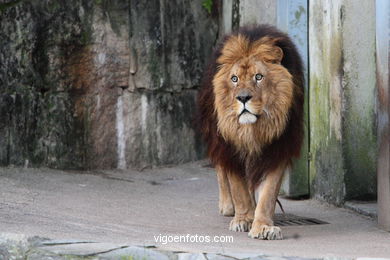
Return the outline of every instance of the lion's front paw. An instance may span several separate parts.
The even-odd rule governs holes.
[[[246,232],[250,230],[251,228],[253,219],[250,218],[246,216],[235,216],[230,223],[230,225],[229,230],[237,232]]]
[[[276,226],[271,226],[263,224],[253,224],[248,236],[252,238],[266,240],[282,240],[283,238],[282,233],[280,228]]]
[[[234,207],[232,202],[231,200],[229,201],[224,201],[219,203],[219,211],[221,215],[226,216],[234,216],[235,210],[234,212]]]

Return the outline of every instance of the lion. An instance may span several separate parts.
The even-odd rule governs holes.
[[[223,216],[234,216],[230,223],[229,230],[248,232],[248,237],[267,240],[283,239],[281,229],[273,224],[276,202],[285,170],[292,166],[292,159],[299,156],[304,134],[303,121],[304,93],[304,81],[302,61],[296,47],[287,35],[269,24],[242,28],[228,36],[217,46],[211,61],[204,75],[203,82],[198,95],[198,116],[201,133],[207,145],[208,156],[216,169],[219,189],[219,210]],[[259,193],[257,205],[254,197],[255,191]]]

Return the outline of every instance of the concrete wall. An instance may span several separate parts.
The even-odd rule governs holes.
[[[277,1],[271,0],[264,0],[260,1],[256,0],[222,0],[221,27],[221,32],[224,34],[230,33],[232,30],[236,29],[240,26],[250,25],[255,24],[268,24],[277,25]]]
[[[0,165],[21,165],[46,166],[62,168],[112,168],[143,167],[155,165],[180,163],[203,158],[204,148],[195,134],[192,116],[195,108],[196,90],[200,83],[204,67],[216,41],[218,33],[218,16],[214,16],[215,10],[209,14],[200,1],[178,1],[164,0],[142,1],[110,1],[106,0],[86,1],[76,0],[16,1],[0,1]]]
[[[287,175],[283,187],[283,193],[293,196],[310,192],[312,196],[334,203],[339,204],[348,199],[368,199],[376,196],[376,161],[377,155],[376,130],[375,21],[375,0],[361,1],[345,0],[309,1],[308,38],[302,38],[308,28],[301,24],[307,12],[304,6],[299,5],[298,1],[281,0],[277,1],[247,1],[229,0],[223,2],[222,26],[224,32],[228,32],[240,25],[258,23],[270,23],[289,33],[299,48],[303,57],[307,54],[309,58],[307,99],[309,110],[307,114],[306,124],[310,128],[308,136],[308,150],[303,149],[302,158],[296,163],[297,167]],[[305,44],[309,45],[309,52],[305,53]],[[309,159],[309,169],[305,170]]]
[[[243,1],[239,1],[240,7],[239,5],[240,15],[240,26],[251,24],[262,24],[266,23],[269,24],[276,25],[277,21],[277,1],[271,0],[264,0],[260,1],[256,0],[245,0]]]
[[[310,77],[310,150],[312,157],[310,164],[310,176],[313,193],[316,197],[336,203],[341,203],[346,199],[374,196],[376,192],[376,140],[375,55],[375,0],[363,1],[337,0],[339,1],[310,1],[309,35]]]

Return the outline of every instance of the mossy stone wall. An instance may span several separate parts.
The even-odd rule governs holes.
[[[47,166],[57,168],[111,168],[146,167],[155,165],[179,163],[204,158],[204,149],[195,134],[192,115],[194,111],[196,92],[201,80],[202,72],[218,36],[218,17],[210,13],[197,1],[179,1],[157,0],[147,1],[69,0],[65,1],[55,0],[8,1],[1,0],[0,8],[0,165],[35,166]]]

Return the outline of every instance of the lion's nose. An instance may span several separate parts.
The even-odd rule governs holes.
[[[235,97],[244,104],[252,98],[252,96],[248,93],[241,93]]]

